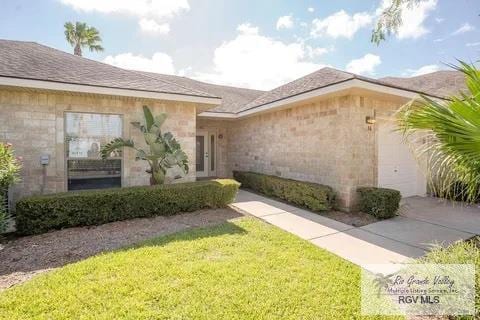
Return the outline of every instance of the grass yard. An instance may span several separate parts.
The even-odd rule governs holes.
[[[97,256],[62,268],[4,292],[0,294],[0,319],[206,319],[351,319],[360,318],[360,271],[358,267],[281,230],[252,218],[242,218],[213,227],[191,230],[150,240],[136,247]]]

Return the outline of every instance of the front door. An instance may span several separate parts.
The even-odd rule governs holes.
[[[196,177],[208,177],[208,133],[203,131],[198,131],[196,137]]]
[[[205,130],[197,131],[196,140],[196,177],[210,177],[216,175],[216,133]]]

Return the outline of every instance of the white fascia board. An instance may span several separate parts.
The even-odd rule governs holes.
[[[7,86],[49,90],[62,91],[107,95],[153,99],[178,101],[216,105],[221,104],[221,98],[217,98],[203,97],[179,94],[154,92],[130,89],[113,88],[87,85],[65,83],[49,81],[25,79],[6,77],[0,76],[0,85]]]
[[[204,118],[208,118],[227,119],[234,119],[238,118],[238,115],[233,113],[219,112],[214,112],[204,111],[206,112],[202,112],[197,116]]]
[[[412,91],[391,87],[386,85],[378,84],[358,79],[352,79],[352,88],[359,88],[386,94],[393,95],[410,99],[414,99],[419,98],[420,94]]]

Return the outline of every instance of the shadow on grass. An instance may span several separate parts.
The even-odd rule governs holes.
[[[226,221],[244,216],[238,212],[229,208],[205,210],[165,217],[144,218],[113,222],[99,226],[70,228],[33,236],[28,236],[9,241],[0,251],[0,290],[25,281],[43,270],[62,267],[68,264],[78,262],[97,255],[140,246],[165,244],[172,241],[184,241],[217,236],[227,233],[234,234],[242,233],[246,231]],[[218,228],[214,226],[220,224],[227,223]]]
[[[246,230],[230,222],[225,222],[218,225],[189,229],[172,234],[157,237],[114,251],[118,252],[146,247],[157,247],[166,245],[173,242],[178,242],[197,241],[195,240],[210,238],[227,235],[244,235],[248,233]]]

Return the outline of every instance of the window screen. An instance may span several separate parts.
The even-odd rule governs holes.
[[[83,113],[66,113],[65,118],[65,129],[68,186],[68,190],[94,189],[116,187],[121,187],[121,181],[122,155],[121,151],[115,152],[106,160],[102,160],[100,154],[100,148],[109,142],[114,138],[122,136],[122,117],[118,115]]]

